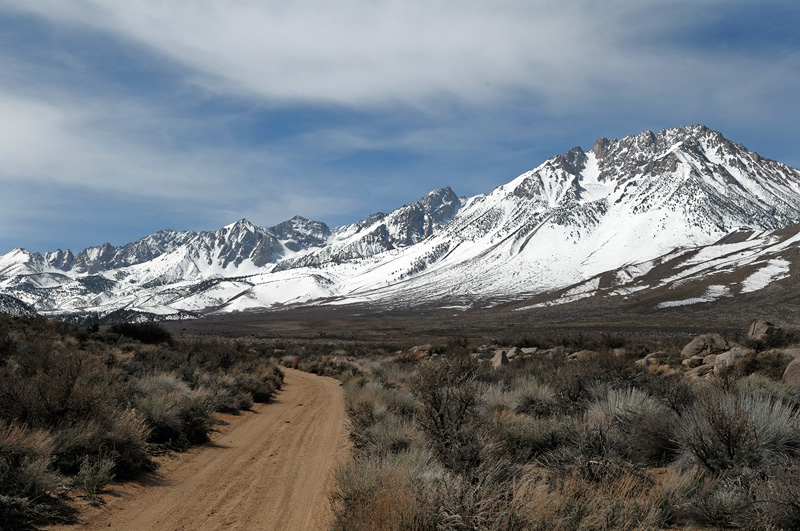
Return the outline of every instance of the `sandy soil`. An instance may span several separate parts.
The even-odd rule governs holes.
[[[103,507],[82,507],[77,525],[52,529],[179,530],[306,530],[325,529],[331,516],[327,495],[332,485],[331,475],[335,464],[347,458],[348,441],[345,428],[343,395],[338,381],[285,368],[285,387],[270,404],[260,404],[240,417],[225,416],[230,423],[212,436],[212,442],[182,454],[162,459],[160,469],[137,483],[115,485],[108,490]]]

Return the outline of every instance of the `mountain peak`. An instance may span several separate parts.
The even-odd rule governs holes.
[[[638,265],[687,247],[708,245],[744,225],[761,232],[800,223],[800,171],[761,157],[701,124],[641,133],[614,140],[600,137],[588,153],[578,146],[553,157],[488,194],[462,201],[449,186],[431,191],[413,203],[333,230],[323,223],[298,216],[266,229],[243,219],[209,233],[162,231],[116,249],[109,244],[86,249],[75,257],[68,251],[54,251],[43,256],[18,249],[0,257],[0,292],[47,312],[114,311],[134,300],[143,308],[202,311],[222,307],[225,311],[345,298],[354,300],[414,304],[446,298],[515,298],[527,293],[550,293],[625,267],[636,273]],[[773,257],[769,271],[789,271],[784,257]]]
[[[257,230],[257,226],[245,218],[244,218],[223,227],[223,230],[230,230],[243,231],[253,232]]]

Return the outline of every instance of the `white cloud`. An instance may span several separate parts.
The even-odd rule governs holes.
[[[651,51],[630,43],[645,39],[657,24],[662,28],[684,23],[685,12],[720,1],[678,2],[673,10],[660,9],[662,3],[651,1],[509,1],[485,2],[474,0],[347,0],[255,1],[222,2],[203,0],[189,2],[76,0],[71,2],[52,0],[18,4],[16,8],[33,11],[50,19],[93,27],[137,42],[191,69],[193,80],[211,90],[254,96],[272,101],[306,101],[365,106],[395,102],[427,106],[440,97],[453,96],[467,102],[485,103],[521,89],[552,104],[567,105],[577,97],[591,98],[597,86],[639,83],[642,70],[664,81],[670,78],[664,70],[663,56],[656,65]]]

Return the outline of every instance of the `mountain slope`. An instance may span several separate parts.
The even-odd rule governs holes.
[[[72,255],[70,251],[39,254],[17,249],[0,258],[0,290],[43,312],[97,312],[103,314],[122,309],[167,315],[181,311],[231,311],[291,304],[367,302],[371,304],[411,306],[446,301],[463,305],[541,296],[555,302],[570,288],[580,294],[599,293],[602,275],[610,271],[623,280],[603,283],[606,295],[636,288],[630,284],[641,270],[665,275],[663,282],[677,285],[686,279],[654,264],[671,261],[665,257],[700,251],[730,234],[760,234],[751,240],[755,262],[731,262],[726,266],[732,270],[751,267],[762,255],[775,271],[789,268],[769,246],[752,243],[772,239],[771,232],[800,223],[800,171],[761,157],[702,125],[639,134],[618,140],[599,139],[589,151],[576,147],[484,195],[461,199],[448,187],[430,193],[416,203],[345,226],[332,228],[320,222],[297,217],[267,229],[242,220],[214,232],[161,232],[117,249],[107,244]],[[786,249],[797,249],[797,240],[789,238]],[[754,280],[749,286],[768,285]]]

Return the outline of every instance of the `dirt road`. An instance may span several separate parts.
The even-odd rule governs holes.
[[[159,470],[143,483],[114,486],[103,507],[82,509],[78,525],[59,529],[170,530],[306,530],[325,529],[330,516],[327,494],[330,488],[333,466],[347,457],[347,434],[345,430],[343,395],[338,381],[286,368],[285,386],[272,403],[261,405],[240,417],[225,417],[231,422],[212,437],[212,443],[162,461]]]

